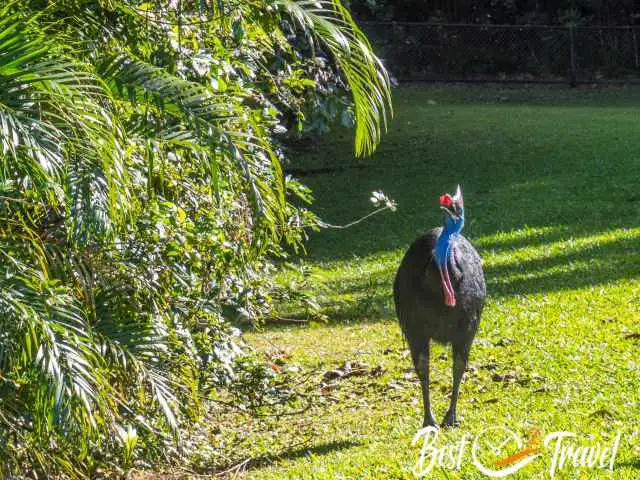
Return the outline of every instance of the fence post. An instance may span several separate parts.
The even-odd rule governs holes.
[[[575,54],[574,24],[568,25],[569,35],[569,73],[570,87],[577,87],[576,75]]]

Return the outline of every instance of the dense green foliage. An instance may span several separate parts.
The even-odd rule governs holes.
[[[181,441],[221,389],[241,377],[263,385],[264,373],[237,344],[233,320],[258,321],[271,313],[274,296],[286,294],[273,281],[274,262],[301,248],[305,229],[316,225],[315,217],[303,206],[311,199],[309,190],[283,173],[283,131],[325,129],[336,116],[355,123],[355,154],[368,154],[375,150],[390,107],[387,75],[346,10],[336,1],[315,2],[280,0],[230,3],[222,1],[29,0],[9,3],[0,9],[0,352],[0,475],[28,470],[43,475],[89,476],[105,464],[109,468],[131,466],[136,448],[145,450],[147,459],[169,460],[188,447]],[[321,108],[338,100],[319,126],[311,123]],[[250,375],[239,373],[246,364]]]

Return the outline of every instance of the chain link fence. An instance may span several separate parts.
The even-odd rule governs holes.
[[[369,37],[377,53],[394,76],[401,81],[439,81],[460,82],[479,81],[529,82],[586,83],[612,83],[617,82],[640,83],[640,58],[639,47],[640,27],[517,26],[507,25],[439,24],[399,22],[363,22],[362,28]]]

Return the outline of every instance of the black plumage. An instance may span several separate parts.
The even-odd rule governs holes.
[[[456,407],[461,379],[466,368],[472,342],[478,328],[486,294],[485,280],[480,257],[470,242],[458,232],[450,238],[451,252],[448,256],[448,267],[455,296],[455,306],[446,306],[444,298],[442,282],[434,251],[438,239],[444,228],[434,228],[416,239],[404,256],[396,275],[394,285],[394,297],[397,314],[402,331],[409,345],[414,365],[421,383],[424,409],[424,426],[436,425],[430,408],[429,391],[429,345],[431,340],[452,345],[453,361],[453,386],[450,407],[443,421],[443,425],[452,426],[456,424]]]

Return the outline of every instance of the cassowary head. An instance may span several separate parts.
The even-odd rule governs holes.
[[[446,230],[452,233],[461,231],[464,224],[464,205],[462,193],[459,184],[453,198],[450,194],[446,193],[440,197],[440,206],[444,213],[444,226]]]

